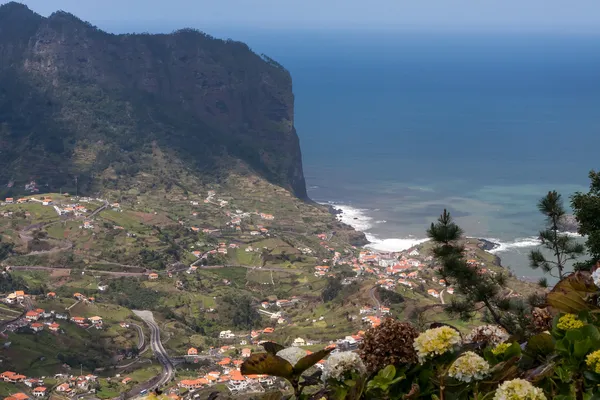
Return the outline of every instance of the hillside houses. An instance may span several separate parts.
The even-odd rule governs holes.
[[[401,278],[397,280],[397,283],[406,286],[410,288],[411,288],[415,285],[413,283],[405,279]]]
[[[380,325],[381,324],[381,320],[379,317],[373,316],[367,316],[362,319],[365,323],[366,323],[370,325],[370,327],[376,327]]]
[[[377,281],[377,284],[381,287],[387,290],[394,290],[396,286],[396,282],[394,280],[387,278],[389,279],[381,279]]]
[[[224,366],[222,373],[217,371],[212,371],[199,378],[182,380],[178,384],[179,387],[190,390],[213,386],[217,384],[226,384],[228,389],[233,393],[236,393],[250,389],[254,391],[264,391],[265,387],[269,387],[275,384],[275,378],[265,375],[242,375],[238,368],[231,368]]]
[[[8,296],[3,301],[8,304],[13,304],[19,301],[25,300],[24,299],[29,296],[24,292],[25,291],[19,290],[6,295]]]
[[[77,393],[88,392],[92,386],[96,382],[98,377],[94,375],[78,376],[67,376],[60,374],[56,375],[54,378],[64,382],[56,385],[52,387],[46,386],[44,381],[45,377],[39,378],[33,378],[11,371],[5,371],[0,374],[0,381],[13,384],[22,384],[30,388],[30,392],[34,397],[41,398],[48,396],[51,390],[57,394],[68,395],[73,395]],[[16,400],[28,400],[29,396],[24,393],[21,392],[13,394],[5,399]]]

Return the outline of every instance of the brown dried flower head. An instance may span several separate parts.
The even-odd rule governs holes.
[[[533,325],[536,332],[542,332],[550,330],[552,326],[553,317],[550,313],[547,308],[541,308],[535,307],[532,312],[531,319]]]
[[[489,346],[495,347],[499,344],[504,342],[508,339],[510,335],[502,327],[494,325],[483,325],[473,328],[472,330],[466,337],[464,341],[466,343],[474,343],[484,347]]]
[[[417,355],[413,345],[414,341],[419,333],[416,328],[409,323],[404,323],[391,318],[387,318],[377,327],[368,330],[359,348],[359,354],[369,371],[376,371],[389,365],[393,365],[413,363],[417,362]]]

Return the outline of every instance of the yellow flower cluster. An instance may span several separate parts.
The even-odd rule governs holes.
[[[501,343],[491,350],[494,355],[499,355],[504,353],[511,345],[510,343]]]
[[[490,369],[489,363],[480,356],[473,352],[466,352],[453,362],[448,371],[448,375],[460,381],[468,383],[474,380],[481,380],[489,373]]]
[[[565,331],[573,329],[577,329],[582,327],[586,324],[580,320],[579,320],[575,314],[566,314],[558,320],[557,327],[560,329]]]
[[[417,352],[420,362],[423,363],[426,358],[431,355],[440,355],[453,350],[461,341],[460,334],[454,329],[447,326],[443,326],[441,327],[427,330],[418,336],[412,344]]]
[[[548,400],[544,394],[542,389],[534,387],[530,382],[522,379],[515,379],[513,380],[503,382],[497,389],[493,400]]]
[[[600,350],[597,350],[587,355],[586,360],[586,365],[592,370],[596,373],[600,374]]]

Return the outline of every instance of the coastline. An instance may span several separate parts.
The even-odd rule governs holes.
[[[407,250],[413,247],[428,241],[430,239],[416,237],[412,235],[402,238],[381,238],[369,231],[378,224],[383,224],[388,222],[384,220],[376,221],[367,214],[371,210],[354,207],[350,205],[331,202],[321,203],[327,205],[331,211],[339,221],[351,226],[356,230],[363,233],[369,242],[365,247],[378,251],[391,252],[397,252]],[[518,251],[521,249],[534,248],[540,246],[541,242],[538,236],[533,236],[517,238],[509,241],[504,241],[497,238],[485,238],[474,236],[466,236],[478,240],[482,243],[482,249],[491,254],[495,255],[500,265],[502,265],[500,255],[505,252]],[[574,237],[581,237],[581,235],[573,232],[562,232]]]
[[[375,220],[366,214],[369,210],[357,208],[347,205],[330,202],[321,204],[327,205],[339,221],[347,225],[351,226],[356,230],[364,234],[369,243],[364,246],[376,251],[389,252],[397,252],[406,250],[423,243],[430,239],[410,236],[406,238],[381,238],[368,231],[378,224],[383,224],[388,221],[382,220]]]

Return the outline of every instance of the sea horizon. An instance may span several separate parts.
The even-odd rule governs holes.
[[[494,253],[519,276],[540,277],[543,272],[529,269],[528,252],[539,244],[538,235],[544,226],[544,219],[537,209],[536,202],[549,191],[556,190],[562,194],[566,207],[573,192],[588,190],[588,172],[597,167],[595,149],[600,148],[600,119],[597,115],[597,106],[600,102],[600,36],[554,35],[488,35],[394,34],[384,35],[352,33],[315,34],[287,32],[280,35],[259,35],[238,38],[249,43],[250,47],[275,59],[291,72],[295,97],[295,124],[300,140],[309,197],[315,201],[344,207],[346,222],[366,234],[373,247],[386,250],[404,249],[426,238],[426,229],[446,208],[468,236],[487,239],[500,245]]]

